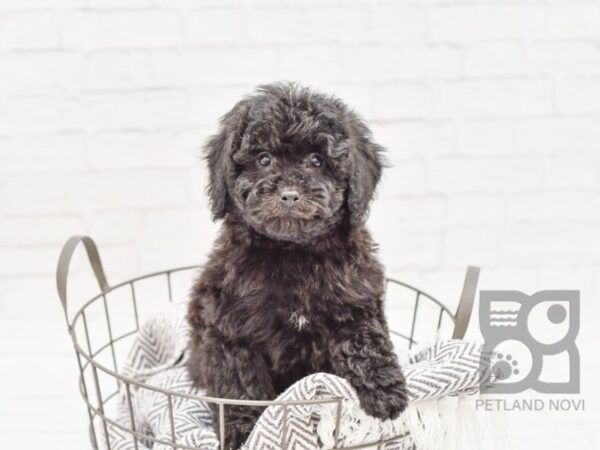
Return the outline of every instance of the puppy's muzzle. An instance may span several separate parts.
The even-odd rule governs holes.
[[[280,194],[280,200],[281,204],[287,207],[293,207],[298,203],[300,199],[300,195],[298,191],[292,188],[286,188],[281,189]]]

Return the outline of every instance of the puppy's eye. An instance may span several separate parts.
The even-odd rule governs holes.
[[[257,160],[259,165],[266,167],[270,165],[272,161],[270,156],[267,152],[259,154]]]
[[[318,167],[322,166],[323,162],[323,160],[321,156],[317,154],[312,154],[309,159],[310,165],[314,167]]]

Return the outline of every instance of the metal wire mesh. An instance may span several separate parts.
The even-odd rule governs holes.
[[[100,450],[102,442],[108,450],[112,450],[108,431],[109,425],[130,435],[137,450],[142,442],[165,445],[175,450],[195,450],[177,441],[173,416],[173,402],[178,398],[194,399],[217,405],[220,417],[218,434],[220,438],[221,449],[227,449],[225,439],[225,408],[232,406],[282,406],[284,413],[284,431],[287,426],[287,408],[291,406],[316,404],[334,404],[336,408],[335,449],[346,450],[373,447],[383,449],[386,443],[401,437],[397,436],[352,447],[338,447],[342,402],[341,398],[295,401],[262,401],[238,400],[189,395],[164,389],[131,379],[119,371],[120,355],[126,353],[129,344],[140,329],[141,322],[140,309],[145,301],[138,292],[140,285],[147,281],[153,281],[152,292],[164,303],[174,301],[173,276],[185,273],[190,274],[197,272],[198,266],[189,266],[148,274],[111,286],[107,283],[95,244],[89,237],[74,237],[69,240],[63,249],[57,272],[58,289],[76,356],[80,374],[79,389],[86,406],[90,424],[90,440],[93,449]],[[404,345],[410,348],[417,343],[415,334],[418,317],[425,305],[436,314],[436,321],[428,320],[430,337],[446,323],[453,325],[456,317],[444,304],[426,293],[408,284],[392,279],[387,279],[388,291],[391,286],[403,290],[410,295],[403,304],[409,312],[409,319],[401,329],[391,326],[396,345]],[[80,241],[84,244],[100,287],[101,292],[86,302],[69,317],[66,296],[66,287],[70,260],[76,246]],[[136,425],[132,399],[133,390],[146,389],[165,396],[171,428],[170,440],[158,439]],[[126,395],[131,427],[124,426],[106,413],[106,408],[124,391]],[[282,448],[286,448],[285,441],[286,433],[282,432]],[[123,306],[128,306],[128,313]]]

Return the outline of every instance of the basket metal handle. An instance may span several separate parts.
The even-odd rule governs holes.
[[[454,339],[463,339],[466,333],[472,312],[477,288],[480,271],[480,268],[476,266],[468,266],[458,307],[455,316],[455,325],[452,337]]]
[[[96,244],[89,236],[72,236],[64,245],[61,252],[57,266],[56,278],[58,294],[63,308],[68,327],[69,321],[67,309],[67,284],[69,267],[74,252],[77,246],[80,242],[84,244],[89,260],[102,293],[108,292],[110,288],[106,278]]]

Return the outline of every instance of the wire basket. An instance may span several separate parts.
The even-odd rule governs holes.
[[[126,392],[130,417],[134,416],[130,393],[136,389],[147,389],[167,396],[172,431],[174,430],[172,405],[173,399],[186,395],[142,383],[125,376],[119,371],[119,364],[139,330],[146,314],[151,315],[157,305],[173,302],[176,298],[176,289],[181,288],[182,298],[186,297],[192,279],[200,266],[187,266],[148,274],[110,286],[107,281],[96,245],[90,237],[74,236],[65,243],[60,256],[57,269],[57,287],[68,328],[74,347],[80,374],[79,389],[86,406],[90,425],[89,430],[91,445],[94,450],[102,448],[101,443],[111,450],[108,428],[114,427],[130,435],[137,450],[139,441],[165,445],[177,450],[194,450],[194,448],[176,442],[157,439],[137,429],[133,420],[131,430],[117,422],[105,412],[117,400],[120,392]],[[395,279],[387,279],[388,316],[405,318],[401,324],[390,323],[390,331],[395,345],[409,348],[416,344],[419,333],[430,340],[450,326],[453,338],[460,339],[464,336],[470,317],[478,278],[479,268],[469,266],[456,314],[443,303],[419,289]],[[86,302],[70,315],[67,306],[67,285],[69,265],[75,249],[80,242],[83,243],[100,289],[99,293]],[[284,406],[324,403],[336,403],[337,409],[336,434],[339,429],[342,403],[342,398],[299,401],[241,401],[200,396],[194,396],[197,400],[216,404],[222,418],[226,408],[232,405],[261,406],[279,405]],[[351,447],[353,449],[374,447],[383,448],[386,443],[404,437],[395,436]],[[225,434],[226,423],[221,419],[218,431],[221,449],[226,449]],[[405,301],[390,302],[390,293],[394,289],[394,297]],[[336,438],[334,449],[349,450],[349,447],[338,447]],[[419,319],[426,325],[419,332]]]

